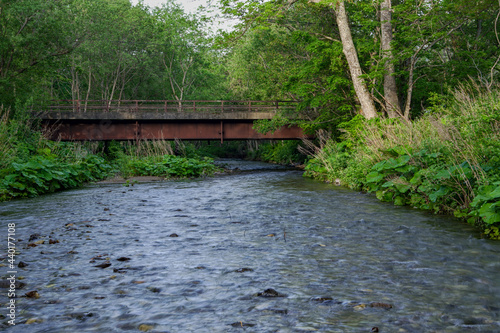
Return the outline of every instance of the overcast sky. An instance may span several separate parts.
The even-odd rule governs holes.
[[[173,0],[177,3],[183,6],[186,12],[193,14],[197,13],[197,9],[201,6],[207,7],[210,0]],[[215,33],[217,29],[230,30],[234,22],[225,20],[217,22],[211,27]],[[154,7],[161,6],[161,4],[168,1],[162,0],[143,0],[144,4],[150,7]],[[133,4],[137,4],[140,0],[130,0]],[[216,3],[216,0],[212,0],[212,3]]]
[[[206,6],[208,1],[209,0],[175,0],[175,2],[180,4],[184,7],[185,11],[191,13],[195,13],[198,7],[201,6]],[[166,1],[160,0],[146,0],[142,1],[148,6],[153,7],[159,6]],[[134,4],[138,3],[138,0],[132,0],[130,1]]]

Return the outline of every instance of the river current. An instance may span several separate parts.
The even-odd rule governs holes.
[[[21,332],[381,332],[500,332],[500,242],[481,239],[478,232],[457,220],[380,202],[373,196],[303,178],[301,171],[271,168],[263,163],[233,162],[241,171],[204,179],[142,183],[127,187],[122,184],[98,184],[32,199],[0,203],[1,271],[4,282],[9,270],[7,258],[7,224],[16,223],[16,326],[8,326],[8,289],[4,283],[0,291],[0,331]]]

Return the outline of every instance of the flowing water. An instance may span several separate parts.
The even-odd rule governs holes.
[[[28,266],[15,268],[24,286],[17,290],[16,326],[7,326],[7,288],[0,289],[2,330],[14,332],[287,332],[370,332],[377,327],[380,332],[500,332],[500,243],[481,239],[476,231],[455,220],[379,202],[373,196],[303,178],[299,170],[270,170],[257,163],[238,164],[240,170],[260,169],[252,172],[245,171],[207,179],[143,183],[128,187],[120,184],[99,184],[33,199],[0,203],[1,257],[7,258],[7,223],[16,223],[16,265],[21,261]],[[8,266],[2,266],[2,276],[7,277]],[[24,295],[36,290],[39,298]]]

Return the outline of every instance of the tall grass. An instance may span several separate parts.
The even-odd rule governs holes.
[[[12,145],[12,138],[9,134],[8,127],[8,120],[9,110],[4,109],[4,107],[0,105],[0,169],[6,167],[10,162],[12,154],[11,153],[13,148]]]

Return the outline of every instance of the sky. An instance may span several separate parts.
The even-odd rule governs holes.
[[[208,0],[175,0],[176,3],[181,4],[184,8],[186,12],[192,13],[194,14],[199,6],[206,6],[208,2]],[[144,4],[148,6],[153,7],[159,6],[166,1],[160,0],[143,0]],[[138,0],[132,0],[130,1],[134,4],[138,3]]]
[[[197,9],[201,6],[207,7],[210,0],[173,0],[184,7],[185,12],[193,14],[197,13]],[[230,30],[234,22],[228,21],[219,21],[213,26],[215,32],[217,29]],[[154,7],[161,6],[161,4],[167,2],[163,0],[143,0],[144,4],[150,7]],[[140,0],[130,0],[133,5],[137,4]],[[212,0],[213,3],[217,1]],[[209,17],[214,15],[208,15]]]

